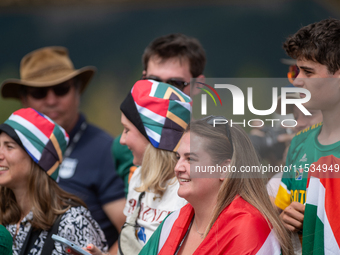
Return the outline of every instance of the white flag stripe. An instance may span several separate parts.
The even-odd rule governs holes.
[[[150,97],[154,97],[156,91],[158,87],[159,82],[157,82],[153,80],[148,80],[153,83],[152,84],[151,90],[149,95]]]
[[[324,188],[322,184],[321,184],[319,179],[312,176],[311,175],[310,180],[309,187],[314,187],[312,188],[313,189],[307,188],[306,193],[308,194],[307,198],[306,203],[316,206],[318,206],[319,202],[318,200],[319,198],[319,194],[318,196],[320,189],[319,191],[320,187],[319,186],[321,185],[323,189],[323,193],[324,191]],[[324,192],[323,194],[324,197]]]
[[[181,105],[185,108],[191,112],[192,107],[191,106],[188,102],[174,101],[177,103]]]
[[[19,137],[24,147],[39,161],[41,157],[41,155],[40,151],[37,150],[35,146],[32,145],[32,144],[20,131],[16,130],[15,131]]]
[[[159,143],[160,141],[161,136],[157,133],[153,131],[145,126],[145,129],[148,136],[149,136],[154,140]]]
[[[161,233],[159,241],[158,252],[159,253],[166,241],[170,233],[174,223],[177,219],[179,215],[181,209],[175,211],[171,214],[170,214],[164,222]]]
[[[319,179],[315,178],[316,179],[312,184],[312,189],[309,189],[310,193],[309,192],[308,196],[316,196],[318,201],[317,202],[317,217],[321,220],[324,225],[325,223],[324,221],[326,217],[325,210],[325,189],[323,185],[321,183]],[[311,186],[311,183],[310,184]]]
[[[326,213],[323,214],[326,216],[323,222],[324,222],[324,236],[328,238],[324,238],[324,254],[340,254],[340,249],[338,244],[336,240],[332,229],[328,220],[327,215]]]
[[[12,114],[8,119],[14,121],[23,126],[35,135],[40,141],[46,145],[48,143],[49,139],[45,134],[40,131],[37,127],[30,122],[18,115],[16,115]]]
[[[143,115],[163,125],[164,125],[165,121],[166,118],[153,112],[148,109],[141,106],[140,106],[135,102],[138,112]]]
[[[255,254],[260,255],[265,255],[269,254],[274,255],[280,255],[281,253],[281,248],[279,243],[276,237],[273,228],[259,251]]]
[[[318,178],[311,176],[308,190],[307,203],[312,205],[317,206],[317,216],[324,225],[324,238],[324,249],[325,254],[338,254],[340,253],[340,249],[338,244],[336,240],[332,229],[329,222],[325,209],[325,192],[326,192],[325,188]],[[333,252],[337,251],[336,253]]]
[[[288,194],[291,194],[290,190],[288,190],[286,184],[285,184],[282,182],[279,184],[286,190]]]

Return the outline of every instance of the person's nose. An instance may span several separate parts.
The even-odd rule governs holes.
[[[58,101],[58,97],[54,92],[52,89],[49,89],[47,92],[47,94],[45,98],[45,102],[49,105],[55,105]]]
[[[121,136],[120,140],[120,144],[122,145],[126,145],[126,137],[125,130],[124,130]]]
[[[180,158],[177,162],[174,169],[176,176],[181,173],[184,172],[185,172],[185,167],[183,163],[184,163],[184,160]]]

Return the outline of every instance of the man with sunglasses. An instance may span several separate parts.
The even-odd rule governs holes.
[[[206,61],[205,51],[199,41],[195,38],[180,34],[168,34],[154,39],[146,48],[142,57],[143,68],[142,79],[150,79],[167,83],[176,87],[188,95],[193,94],[197,94],[201,91],[196,87],[190,88],[190,80],[193,78],[204,78],[203,73]],[[120,137],[119,135],[114,141],[112,149],[113,156],[115,160],[117,173],[123,178],[125,185],[125,192],[128,193],[128,186],[129,176],[131,176],[135,168],[132,163],[133,156],[131,152],[126,146],[120,145],[119,141]]]
[[[123,210],[125,203],[123,182],[116,173],[110,151],[113,141],[111,136],[98,128],[88,123],[85,118],[79,111],[80,98],[95,72],[95,68],[90,66],[75,70],[65,47],[44,47],[29,53],[23,57],[20,67],[20,79],[9,79],[2,83],[1,93],[4,98],[14,98],[19,99],[24,107],[31,107],[45,114],[65,129],[70,138],[68,147],[64,155],[64,159],[59,172],[59,185],[65,190],[78,196],[84,200],[94,219],[98,222],[105,234],[109,245],[114,252],[114,244],[118,237],[118,232],[125,221]]]

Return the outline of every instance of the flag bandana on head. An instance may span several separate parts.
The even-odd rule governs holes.
[[[25,109],[21,109],[13,113],[5,122],[5,123],[13,129],[19,138],[23,146],[34,162],[38,164],[52,179],[57,180],[59,166],[63,158],[63,154],[66,149],[69,138],[67,133],[58,125],[54,123],[51,119],[35,110],[31,108],[27,108]]]
[[[171,85],[151,80],[141,80],[134,85],[131,91],[131,96],[133,100],[135,109],[131,109],[131,104],[126,103],[129,99],[129,94],[121,106],[121,110],[126,116],[152,144],[156,148],[172,151],[176,151],[179,145],[179,142],[190,120],[191,108],[191,98],[176,88]],[[136,109],[137,117],[130,113]]]

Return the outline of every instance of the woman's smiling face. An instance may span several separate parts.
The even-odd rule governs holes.
[[[202,138],[191,132],[188,132],[184,134],[179,147],[176,153],[177,155],[178,161],[175,167],[175,173],[180,185],[178,192],[179,196],[184,198],[191,203],[200,199],[204,199],[206,197],[217,197],[218,192],[223,179],[218,175],[211,175],[208,173],[196,173],[197,170],[202,167],[214,166],[211,160],[211,156],[206,152],[205,147],[206,139]],[[208,176],[212,178],[207,178]]]
[[[9,136],[3,131],[0,135],[0,186],[7,187],[13,190],[20,187],[25,187],[28,185],[28,181],[32,165],[32,161],[29,155],[25,152],[23,148],[19,145]]]

